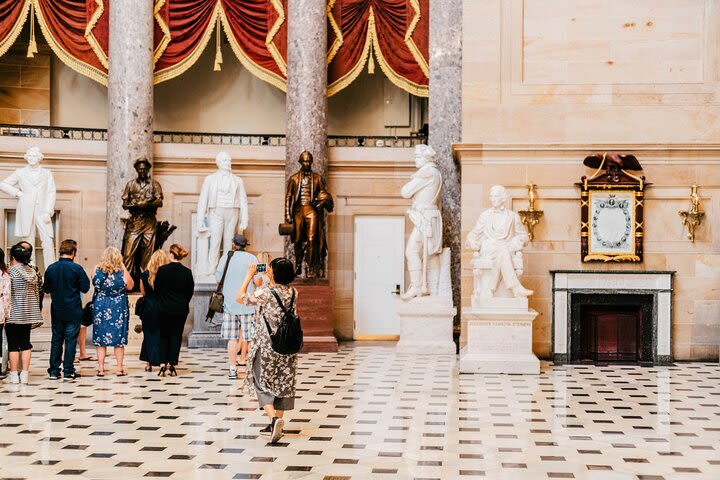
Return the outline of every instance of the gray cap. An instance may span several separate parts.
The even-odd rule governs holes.
[[[239,247],[246,247],[248,244],[247,238],[244,235],[240,234],[235,234],[233,238],[233,244]]]

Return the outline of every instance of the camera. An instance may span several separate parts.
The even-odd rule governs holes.
[[[266,264],[262,263],[257,265],[257,270],[255,270],[259,273],[266,272],[266,268],[267,268]]]

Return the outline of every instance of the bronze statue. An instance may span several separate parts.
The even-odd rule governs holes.
[[[325,273],[325,258],[327,254],[325,219],[325,211],[332,212],[334,208],[334,202],[331,195],[327,190],[325,182],[320,174],[314,173],[311,169],[313,158],[311,152],[305,151],[299,155],[300,171],[291,176],[288,182],[285,201],[285,214],[286,228],[284,232],[281,225],[281,233],[290,234],[294,249],[297,275],[302,275],[303,259],[307,265],[305,272],[307,277],[323,277]]]
[[[166,222],[158,222],[156,218],[157,209],[163,206],[163,195],[161,185],[150,177],[151,164],[144,156],[135,160],[134,167],[138,175],[136,179],[129,181],[124,190],[122,197],[124,209],[129,211],[130,217],[126,220],[122,248],[123,259],[126,267],[137,284],[141,272],[145,269],[154,250],[161,248],[163,244],[176,227],[170,225]]]

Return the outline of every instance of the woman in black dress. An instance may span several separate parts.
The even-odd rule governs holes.
[[[143,296],[143,301],[141,310],[139,315],[142,323],[143,335],[143,340],[139,359],[146,362],[145,371],[152,372],[152,366],[160,366],[160,338],[158,320],[158,305],[157,296],[154,288],[157,272],[159,268],[169,263],[168,255],[162,250],[156,250],[151,257],[148,264],[147,270],[142,273],[140,279],[140,289]]]
[[[154,288],[158,301],[158,318],[160,338],[159,349],[161,368],[157,376],[165,376],[166,369],[172,377],[177,375],[175,367],[178,363],[184,327],[189,311],[189,303],[194,293],[194,282],[191,270],[181,264],[180,261],[188,255],[188,251],[178,244],[173,244],[169,251],[169,264],[159,267],[156,275]]]

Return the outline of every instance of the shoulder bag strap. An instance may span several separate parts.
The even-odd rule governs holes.
[[[217,286],[216,291],[216,293],[221,293],[224,285],[224,283],[229,265],[230,260],[234,253],[234,251],[230,250],[227,255],[227,259],[225,265],[221,279]]]
[[[287,315],[287,310],[283,304],[283,303],[280,297],[277,292],[274,288],[270,288],[270,290],[277,301],[284,315]],[[294,291],[293,293],[293,300],[294,298]]]

